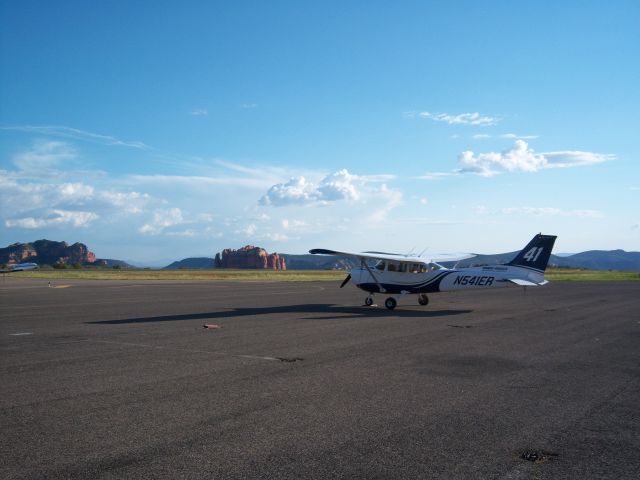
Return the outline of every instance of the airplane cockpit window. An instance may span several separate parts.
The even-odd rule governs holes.
[[[415,263],[411,264],[410,272],[413,273],[424,273],[428,270],[427,269],[426,265],[422,263]]]
[[[439,269],[443,268],[439,265],[435,263],[429,263],[428,268],[429,266],[429,271],[441,270]]]
[[[385,268],[385,262],[381,260],[379,261],[378,261],[374,267],[376,270],[383,271]]]

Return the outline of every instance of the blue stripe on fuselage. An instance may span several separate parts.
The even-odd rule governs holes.
[[[432,293],[440,291],[439,287],[443,278],[452,273],[457,272],[451,269],[450,271],[442,272],[427,281],[414,284],[404,284],[382,283],[380,284],[385,291],[385,293],[395,294],[399,294],[403,292],[416,293]],[[361,289],[373,293],[380,293],[380,289],[377,283],[363,283],[356,285]]]

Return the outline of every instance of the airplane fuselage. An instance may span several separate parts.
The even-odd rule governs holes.
[[[366,306],[373,306],[373,295],[379,292],[390,296],[385,300],[385,307],[391,310],[397,306],[397,298],[409,294],[417,294],[420,305],[427,305],[429,301],[427,294],[437,292],[475,289],[502,288],[510,285],[535,286],[547,284],[544,275],[556,237],[552,235],[544,235],[540,233],[533,238],[509,263],[465,268],[446,268],[439,263],[426,261],[417,256],[403,255],[373,251],[355,253],[324,249],[311,249],[310,254],[333,255],[342,255],[356,259],[360,262],[360,266],[353,268],[342,283],[340,289],[349,281],[369,294],[365,301]]]
[[[424,272],[401,272],[377,271],[372,268],[358,267],[351,270],[351,281],[359,288],[370,293],[409,294],[431,293],[456,290],[505,287],[513,284],[512,279],[517,278],[537,284],[544,281],[544,275],[538,272],[521,267],[505,266],[488,266],[458,269],[441,269]]]

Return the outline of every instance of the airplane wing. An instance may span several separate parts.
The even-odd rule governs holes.
[[[359,252],[361,253],[337,251],[326,249],[313,249],[308,252],[312,254],[342,256],[354,258],[361,260],[365,260],[369,259],[376,260],[388,260],[402,262],[409,262],[414,261],[417,263],[426,263],[424,259],[420,257],[389,253],[379,252]]]

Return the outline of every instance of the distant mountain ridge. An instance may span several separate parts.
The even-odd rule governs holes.
[[[552,255],[548,264],[553,267],[579,268],[598,270],[640,271],[640,252],[627,252],[623,250],[603,251],[597,249],[563,257]],[[347,257],[304,254],[279,254],[286,261],[287,269],[292,270],[317,270],[336,269],[345,270],[357,265],[357,261]],[[479,255],[456,262],[442,262],[445,266],[450,267],[456,266],[460,267],[477,266],[495,264],[505,264],[512,260],[518,251],[498,254]],[[178,264],[186,262],[183,268],[212,268],[213,259],[205,257],[200,259],[193,258],[185,259],[179,262],[175,262],[164,268],[181,268]]]
[[[587,251],[566,257],[556,257],[554,264],[558,266],[584,268],[598,270],[640,271],[640,252],[627,252],[623,250],[601,251],[603,250],[593,250]]]
[[[301,270],[309,270],[348,269],[359,264],[353,258],[305,254],[269,254],[260,247],[248,246],[238,250],[226,249],[222,255],[218,254],[218,259],[207,257],[193,257],[174,262],[163,268],[170,269],[186,268],[191,269],[204,269],[225,267],[232,268],[259,268]],[[72,265],[77,263],[88,266],[117,266],[127,268],[132,267],[127,262],[113,259],[99,259],[83,243],[77,242],[70,245],[66,242],[60,242],[43,239],[27,243],[15,243],[0,249],[0,264],[13,264],[27,262],[34,262],[41,265],[61,263]],[[610,251],[600,250],[592,250],[565,256],[551,255],[549,265],[557,267],[628,271],[640,272],[640,252],[629,252],[619,249]],[[445,262],[446,267],[456,265],[460,267],[507,263],[515,257],[518,251],[498,254],[480,255],[457,262]]]
[[[215,268],[214,258],[204,257],[192,257],[177,261],[176,261],[165,267],[162,269],[208,269]]]

